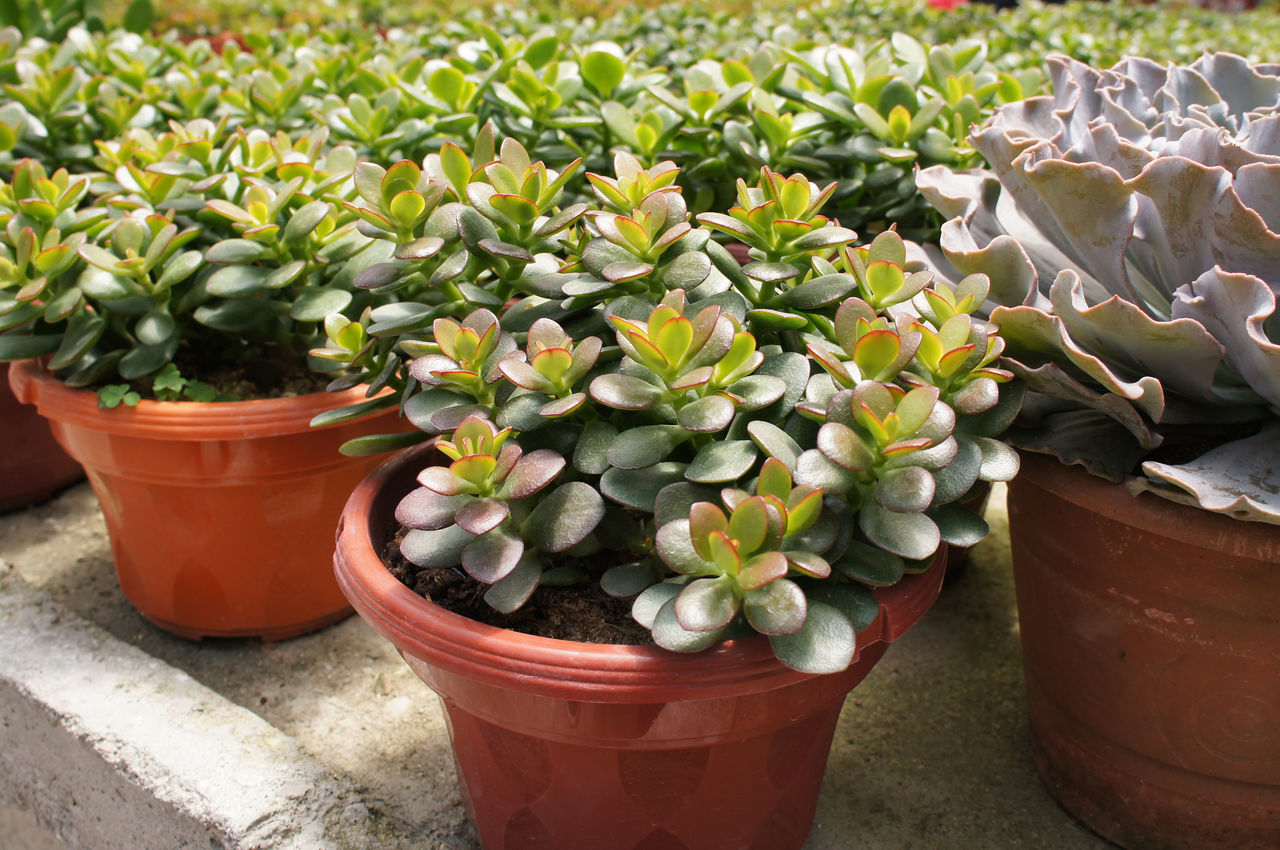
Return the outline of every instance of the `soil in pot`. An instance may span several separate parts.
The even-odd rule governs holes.
[[[405,587],[380,562],[395,504],[413,487],[416,474],[429,460],[429,445],[399,454],[360,483],[344,511],[334,565],[341,585],[361,616],[394,644],[412,668],[440,696],[445,705],[464,803],[487,850],[620,848],[624,850],[726,847],[765,850],[799,849],[809,833],[832,736],[847,692],[869,672],[890,642],[904,633],[935,601],[945,569],[942,564],[880,592],[881,614],[860,636],[861,652],[847,671],[826,676],[802,674],[780,665],[762,637],[730,641],[701,654],[679,655],[653,647],[581,643],[527,635],[480,623],[442,609]]]
[[[1280,848],[1280,528],[1262,523],[1242,522],[1144,494],[1138,495],[1042,456],[1024,455],[1022,472],[1010,486],[1009,518],[1027,687],[1038,765],[1050,790],[1068,810],[1104,837],[1133,848]]]

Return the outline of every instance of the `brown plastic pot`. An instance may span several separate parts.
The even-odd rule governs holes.
[[[1009,521],[1029,705],[1038,767],[1051,792],[1076,817],[1110,840],[1132,848],[1280,848],[1280,527],[1239,521],[1144,494],[1134,497],[1124,488],[1042,456],[1024,455],[1021,472],[1009,488]]]
[[[879,592],[881,616],[859,635],[859,654],[848,671],[827,676],[804,675],[778,664],[763,637],[736,640],[700,654],[678,655],[654,647],[588,644],[525,635],[484,625],[441,609],[404,587],[379,560],[396,503],[415,486],[415,474],[433,458],[426,444],[401,453],[379,467],[354,492],[343,513],[334,561],[339,582],[360,615],[394,644],[414,671],[441,697],[445,705],[464,804],[486,850],[637,850],[726,848],[764,850],[799,848],[809,833],[832,736],[845,696],[867,673],[887,648],[925,613],[937,597],[945,569],[942,555],[929,570]]]
[[[84,470],[59,447],[51,432],[48,424],[35,410],[18,402],[9,388],[8,379],[0,380],[0,512],[40,502],[51,496],[58,490],[84,477]],[[9,366],[3,366],[6,375]]]
[[[360,389],[343,394],[319,393],[292,398],[219,403],[141,401],[135,408],[99,409],[96,393],[68,388],[31,361],[14,364],[9,375],[15,396],[47,418],[60,445],[83,465],[104,512],[121,590],[144,617],[167,631],[186,638],[254,636],[277,641],[318,629],[351,613],[329,570],[332,534],[347,496],[377,459],[344,457],[337,451],[341,443],[358,435],[400,428],[395,410],[341,425],[311,430],[309,420],[319,412],[359,400]]]

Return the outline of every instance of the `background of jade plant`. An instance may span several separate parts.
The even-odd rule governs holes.
[[[838,183],[830,210],[844,224],[870,236],[894,222],[907,238],[933,239],[941,221],[913,189],[914,166],[972,167],[978,160],[966,141],[967,129],[1002,104],[1043,92],[1042,56],[1056,50],[1099,63],[1129,51],[1160,59],[1194,56],[1211,30],[1216,46],[1252,56],[1274,52],[1275,28],[1255,24],[1249,15],[1225,16],[1192,9],[1101,4],[1041,7],[1033,3],[1005,13],[975,3],[947,13],[899,0],[853,2],[803,3],[760,9],[733,3],[664,6],[651,13],[622,4],[556,3],[471,9],[459,15],[444,6],[360,2],[298,8],[300,4],[213,4],[206,24],[161,20],[192,31],[237,32],[250,47],[216,54],[202,45],[183,46],[176,38],[92,37],[75,32],[61,45],[0,35],[0,75],[8,101],[0,104],[0,149],[10,157],[38,156],[48,168],[92,169],[95,140],[111,140],[132,129],[163,130],[167,121],[209,117],[268,130],[301,131],[320,121],[360,155],[381,161],[420,158],[446,140],[470,147],[480,127],[490,121],[540,158],[582,156],[588,169],[603,169],[619,148],[651,165],[664,158],[678,163],[691,210],[724,207],[737,177],[751,178],[761,164]],[[568,190],[586,198],[580,179]]]
[[[458,15],[444,4],[336,3],[211,4],[204,23],[178,18],[156,22],[160,36],[62,27],[69,2],[15,7],[19,26],[0,29],[0,174],[10,190],[0,328],[14,352],[59,352],[58,363],[77,366],[77,382],[104,379],[118,354],[127,377],[166,367],[184,316],[215,316],[209,302],[238,298],[241,310],[311,322],[314,311],[351,296],[347,279],[323,294],[330,275],[308,265],[309,309],[299,310],[271,273],[303,259],[252,222],[216,212],[216,201],[237,205],[247,185],[227,161],[212,174],[200,140],[181,138],[195,120],[208,120],[225,134],[286,134],[295,142],[325,128],[319,150],[287,152],[287,158],[335,158],[349,172],[356,160],[418,162],[446,141],[470,150],[487,124],[547,162],[584,161],[563,186],[570,204],[592,195],[582,174],[606,170],[616,152],[631,152],[642,166],[674,161],[689,211],[725,210],[734,200],[736,179],[753,180],[762,165],[836,186],[825,212],[866,240],[890,226],[917,241],[934,241],[942,218],[918,195],[912,175],[916,166],[961,169],[981,165],[966,130],[1001,106],[1044,91],[1041,57],[1053,48],[1096,62],[1127,51],[1177,59],[1199,50],[1210,30],[1216,44],[1250,56],[1275,53],[1276,30],[1250,15],[1226,16],[1179,7],[1102,4],[1042,7],[1033,3],[1005,13],[976,4],[946,13],[900,0],[800,3],[762,9],[734,2],[669,5],[650,12],[624,4],[556,3],[475,8]],[[231,238],[243,240],[239,248],[219,248],[183,280],[198,296],[176,298],[167,285],[144,295],[78,284],[85,268],[148,288],[129,255],[153,244],[123,221],[149,205],[158,234],[166,218],[202,251]],[[338,179],[312,196],[303,191],[271,215],[288,215],[305,203],[327,203],[341,229],[355,225]],[[64,168],[69,179],[36,198],[14,182],[18,164],[29,157],[50,177]],[[232,24],[245,45],[184,41],[179,31],[226,31]],[[131,5],[105,3],[104,24],[140,23]],[[70,350],[53,344],[54,324],[78,321]],[[289,163],[251,177],[287,186]],[[24,228],[37,234],[42,258],[34,262]],[[114,311],[84,306],[104,294]],[[66,194],[84,176],[94,190]],[[64,236],[84,240],[66,252]],[[234,267],[213,279],[217,265]]]

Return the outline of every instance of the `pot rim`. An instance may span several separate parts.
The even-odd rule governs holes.
[[[1028,486],[1046,491],[1065,501],[1095,513],[1123,518],[1125,524],[1135,529],[1156,533],[1192,546],[1239,555],[1242,541],[1246,539],[1259,550],[1253,557],[1274,559],[1276,543],[1272,542],[1280,533],[1280,526],[1269,523],[1239,519],[1228,514],[1206,509],[1163,497],[1149,490],[1134,493],[1124,482],[1116,483],[1092,474],[1079,464],[1066,464],[1051,454],[1025,451],[1020,451],[1021,465],[1018,477],[1011,483],[1011,487]]]
[[[663,688],[662,700],[698,699],[774,689],[816,677],[787,668],[775,659],[766,638],[756,635],[724,642],[701,653],[679,654],[656,647],[582,643],[529,635],[483,624],[443,609],[404,586],[383,565],[374,545],[384,534],[369,522],[374,515],[390,516],[386,502],[400,497],[391,490],[398,479],[412,478],[434,446],[428,443],[406,449],[384,462],[364,479],[348,500],[338,529],[335,569],[340,587],[364,619],[405,654],[424,659],[443,669],[493,684],[511,685],[517,679],[521,690],[581,698],[585,688],[596,701],[631,702],[640,694]],[[908,576],[894,586],[874,591],[882,607],[873,624],[858,633],[858,646],[851,670],[863,650],[877,642],[889,642],[900,636],[933,604],[945,570],[945,548],[926,572]]]
[[[101,410],[95,391],[68,387],[36,360],[14,361],[9,371],[12,390],[20,402],[34,405],[45,418],[108,433],[167,440],[200,441],[215,439],[267,437],[337,427],[336,423],[312,429],[309,424],[312,417],[329,410],[366,399],[364,386],[333,393],[322,392],[279,398],[221,402],[171,401],[142,400],[134,407],[121,406],[109,411]]]

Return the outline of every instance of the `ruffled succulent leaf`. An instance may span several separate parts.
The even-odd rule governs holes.
[[[1149,478],[1130,481],[1131,491],[1147,490],[1239,519],[1280,525],[1280,496],[1270,482],[1276,480],[1276,467],[1280,459],[1280,425],[1273,422],[1265,425],[1257,434],[1216,448],[1194,460],[1178,465],[1148,461],[1141,467]]]

